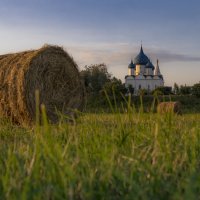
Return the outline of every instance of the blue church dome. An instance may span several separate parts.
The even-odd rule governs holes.
[[[148,57],[144,54],[142,46],[141,45],[140,53],[135,57],[134,62],[135,64],[142,65],[146,65],[149,61]]]
[[[146,63],[146,68],[152,68],[153,71],[155,68],[151,61],[149,60],[147,64]]]
[[[128,66],[128,68],[135,68],[135,65],[131,59],[131,62]]]

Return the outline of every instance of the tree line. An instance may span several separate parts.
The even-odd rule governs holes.
[[[86,65],[84,68],[80,73],[85,85],[86,91],[87,96],[90,97],[97,98],[102,97],[102,98],[106,96],[112,99],[115,98],[115,100],[119,100],[123,98],[126,94],[131,93],[133,94],[134,92],[133,88],[131,86],[127,88],[126,89],[125,84],[122,83],[120,79],[118,79],[108,72],[107,65],[103,63],[99,64]],[[149,93],[147,90],[143,89],[142,88],[139,94],[144,95],[152,95],[156,93],[162,95],[193,95],[199,97],[200,97],[200,82],[193,85],[194,86],[180,85],[180,86],[176,83],[175,83],[173,88],[171,87],[166,86],[162,87],[159,87]]]

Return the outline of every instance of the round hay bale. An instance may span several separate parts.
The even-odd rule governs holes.
[[[9,117],[14,121],[21,124],[32,124],[35,120],[36,113],[35,92],[38,89],[40,96],[40,104],[44,104],[46,108],[46,113],[48,118],[51,123],[55,123],[59,121],[58,113],[62,113],[68,115],[72,115],[74,109],[82,109],[84,102],[84,86],[80,77],[77,65],[73,60],[61,47],[55,46],[45,46],[38,50],[29,51],[4,55],[0,56],[0,115]]]
[[[172,112],[170,113],[182,114],[181,110],[181,106],[180,102],[162,102],[158,104],[157,108],[157,112],[161,114],[168,113]]]

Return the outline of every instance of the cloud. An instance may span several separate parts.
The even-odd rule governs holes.
[[[92,44],[94,45],[84,46],[71,46],[67,47],[67,51],[68,50],[70,54],[72,54],[76,61],[81,65],[87,65],[99,63],[105,63],[109,65],[118,64],[118,65],[122,65],[129,62],[131,57],[132,51],[128,45],[126,44],[102,44],[98,45]]]
[[[137,46],[126,43],[107,43],[105,44],[91,44],[87,46],[85,45],[78,45],[70,46],[66,47],[66,48],[70,54],[72,54],[76,61],[78,62],[79,66],[83,66],[93,64],[101,63],[105,63],[109,66],[127,66],[132,58],[133,59],[139,52],[139,47]],[[144,51],[147,56],[155,63],[156,59],[158,58],[162,63],[173,62],[200,62],[200,57],[188,55],[180,54],[170,51],[161,49],[156,47],[151,47],[153,48],[144,48]]]
[[[180,54],[170,51],[159,49],[158,49],[155,51],[152,50],[154,49],[150,50],[149,51],[153,52],[149,54],[152,54],[154,58],[156,57],[160,59],[163,63],[170,62],[200,62],[200,56],[198,57],[199,56],[194,56],[182,54]]]

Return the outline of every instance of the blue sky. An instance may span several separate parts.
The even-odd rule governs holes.
[[[57,44],[62,46],[75,58],[81,70],[86,65],[94,64],[103,62],[107,64],[111,73],[124,81],[124,77],[127,73],[127,67],[131,58],[135,57],[139,51],[141,40],[143,41],[143,47],[146,54],[151,58],[154,63],[157,58],[160,60],[160,69],[164,76],[166,85],[173,85],[174,83],[191,85],[200,81],[200,0],[98,0],[5,0],[0,1],[0,54],[38,48],[45,44]]]

